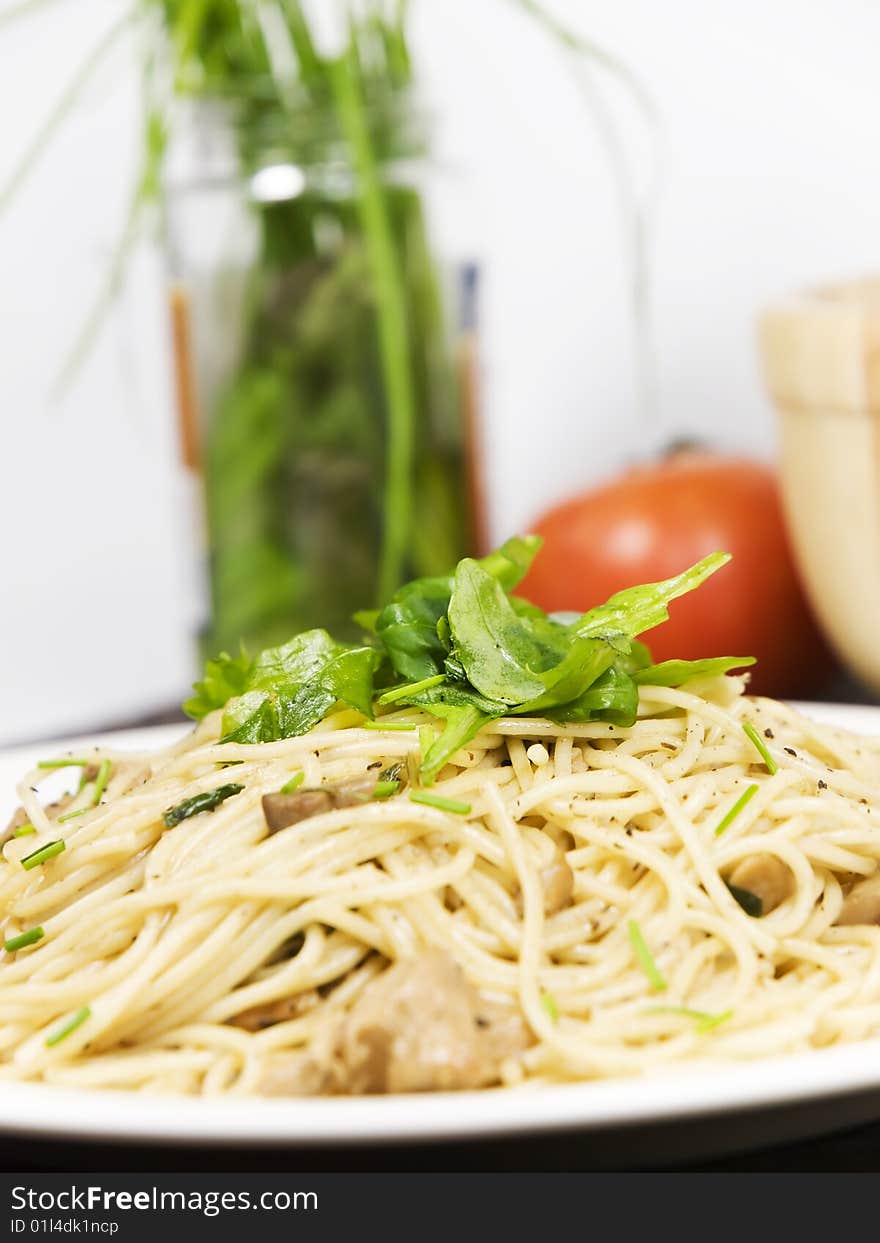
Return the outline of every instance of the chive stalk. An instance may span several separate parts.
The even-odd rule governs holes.
[[[4,942],[4,948],[7,953],[12,953],[36,943],[44,937],[44,929],[40,926],[36,926]]]
[[[715,1028],[732,1017],[734,1013],[733,1009],[729,1009],[720,1013],[715,1014],[687,1007],[670,1005],[651,1007],[648,1013],[677,1015],[694,1020],[699,1032],[707,1032]]]
[[[400,780],[381,780],[377,782],[371,797],[375,800],[384,800],[396,793],[400,788]]]
[[[410,731],[416,728],[416,722],[388,721],[383,721],[381,717],[377,719],[364,721],[362,728],[379,730]]]
[[[302,785],[305,779],[305,773],[301,771],[294,774],[280,789],[280,794],[288,794],[292,793]]]
[[[51,770],[60,769],[68,767],[87,767],[90,761],[82,758],[71,758],[58,759],[38,761],[37,768],[44,770]]]
[[[778,766],[769,751],[764,742],[753,725],[749,721],[743,724],[743,731],[749,739],[761,757],[770,775],[775,775],[778,770]]]
[[[30,823],[26,823],[19,826],[13,830],[13,838],[19,838],[36,834],[37,831],[34,825]]]
[[[82,816],[88,813],[88,811],[92,810],[92,806],[83,808],[60,815],[57,819],[57,823],[61,824]]]
[[[721,835],[725,830],[748,804],[760,788],[757,784],[750,784],[735,802],[722,819],[714,831],[716,837]]]
[[[111,769],[111,761],[105,758],[100,764],[95,783],[95,788],[92,797],[92,806],[95,807],[99,805],[108,783]]]
[[[62,838],[49,843],[25,856],[21,860],[21,866],[26,870],[31,870],[54,858],[66,849],[66,844]]]
[[[446,674],[438,674],[421,680],[393,688],[381,694],[376,702],[382,706],[394,703],[409,696],[437,686],[446,681]]]
[[[559,1022],[559,1012],[557,1004],[554,998],[550,993],[545,992],[541,994],[540,1002],[542,1006],[554,1024]]]
[[[471,804],[445,797],[426,791],[415,791],[409,794],[409,801],[459,815],[467,815],[471,813]]]
[[[62,1041],[86,1021],[91,1015],[90,1007],[86,1005],[78,1010],[45,1038],[46,1047],[53,1047]]]
[[[330,62],[329,78],[338,117],[358,180],[357,208],[363,232],[367,260],[372,274],[378,314],[379,349],[387,407],[386,474],[383,502],[383,540],[377,584],[378,599],[389,599],[402,580],[412,513],[411,481],[416,415],[410,360],[412,356],[407,309],[390,216],[368,123],[359,62],[353,40],[343,55]]]
[[[667,986],[665,979],[658,967],[647,945],[638,922],[631,919],[628,923],[629,938],[639,964],[655,991],[664,991]]]

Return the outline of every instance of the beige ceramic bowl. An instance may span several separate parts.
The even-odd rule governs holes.
[[[843,659],[874,688],[880,691],[880,282],[879,278],[822,288],[771,308],[760,319],[760,344],[766,383],[779,413],[783,494],[797,558],[818,619]]]

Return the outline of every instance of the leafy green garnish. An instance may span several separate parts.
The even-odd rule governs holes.
[[[261,743],[301,735],[322,720],[337,702],[348,704],[368,717],[372,716],[373,680],[380,658],[374,648],[352,647],[336,642],[324,630],[311,630],[300,635],[278,648],[268,649],[259,656],[247,674],[242,695],[226,706],[222,724],[224,742]]]
[[[450,576],[417,579],[398,590],[389,604],[375,615],[360,613],[356,618],[379,638],[396,674],[408,682],[418,682],[444,672],[449,646],[448,636],[440,627],[447,617],[456,577]],[[499,584],[502,593],[511,591],[522,579],[540,546],[540,540],[535,536],[514,537],[477,564],[488,578]]]
[[[183,801],[166,810],[163,815],[163,822],[168,827],[175,827],[184,820],[203,812],[212,812],[226,800],[242,791],[245,787],[240,784],[227,784],[210,791],[199,794]]]
[[[244,692],[252,663],[243,647],[239,656],[234,658],[224,652],[212,660],[207,660],[203,679],[195,683],[193,687],[195,694],[184,702],[183,711],[193,719],[199,720],[212,711],[224,707],[230,699]]]
[[[310,630],[252,660],[243,655],[235,661],[225,655],[210,663],[188,708],[193,716],[223,706],[222,741],[251,744],[301,735],[315,726],[339,703],[363,714],[365,728],[412,730],[419,723],[374,716],[375,710],[390,706],[420,708],[445,723],[441,734],[421,739],[421,780],[428,786],[452,756],[495,718],[537,715],[562,723],[600,720],[627,728],[637,719],[640,685],[676,686],[698,676],[718,676],[751,663],[751,657],[651,663],[650,651],[635,636],[667,619],[669,602],[698,586],[730,558],[718,552],[671,579],[618,592],[605,604],[584,614],[549,614],[513,593],[541,545],[535,536],[513,539],[481,560],[463,559],[452,574],[418,578],[398,589],[385,607],[356,615],[370,635],[369,645],[353,646],[337,642],[324,630]]]
[[[551,719],[561,724],[601,719],[625,727],[631,726],[636,719],[639,701],[637,685],[632,676],[624,671],[617,662],[580,696],[570,703],[549,710],[545,713]]]
[[[680,574],[656,583],[635,586],[617,593],[605,604],[586,613],[572,628],[577,634],[584,635],[621,634],[634,637],[651,629],[668,619],[668,606],[671,601],[695,589],[731,559],[729,553],[715,552]]]
[[[668,686],[672,687],[679,686],[697,677],[711,677],[722,676],[735,669],[748,667],[755,663],[755,657],[718,657],[701,659],[690,661],[672,660],[649,666],[636,672],[633,679],[640,685]]]

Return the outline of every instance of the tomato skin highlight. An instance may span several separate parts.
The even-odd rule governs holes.
[[[758,694],[806,697],[821,690],[836,665],[817,627],[799,581],[784,520],[776,475],[770,468],[746,459],[724,457],[700,451],[685,451],[650,466],[633,469],[605,485],[551,509],[531,529],[546,541],[518,592],[548,611],[587,611],[624,587],[669,577],[717,549],[733,553],[733,560],[698,590],[670,605],[670,620],[645,636],[656,661],[747,654],[757,657],[749,689]]]

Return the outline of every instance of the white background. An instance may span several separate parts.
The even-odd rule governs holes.
[[[511,0],[415,0],[415,40],[435,118],[438,155],[445,171],[434,207],[445,249],[482,260],[485,400],[493,527],[498,537],[526,524],[546,503],[596,479],[671,435],[690,434],[767,457],[772,453],[773,421],[760,389],[753,344],[755,309],[792,287],[876,269],[880,234],[880,5],[873,0],[605,0],[556,0],[554,11],[630,65],[654,97],[660,122],[661,187],[651,198],[651,287],[657,402],[649,422],[636,409],[627,248],[614,186],[592,112],[551,42],[517,14]],[[0,401],[5,436],[0,461],[0,741],[125,717],[176,700],[190,677],[187,521],[177,490],[160,257],[147,246],[137,250],[122,294],[72,392],[59,401],[50,397],[51,380],[100,283],[124,218],[139,144],[135,44],[123,39],[16,197],[0,209]],[[0,29],[0,183],[10,174],[78,63],[124,9],[120,0],[44,0],[41,12]],[[625,94],[601,77],[593,83],[621,125],[636,181],[646,181],[651,147]]]

